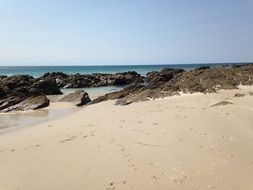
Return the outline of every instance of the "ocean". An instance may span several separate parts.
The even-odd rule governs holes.
[[[147,72],[154,71],[159,71],[167,67],[176,69],[180,68],[182,69],[189,70],[202,66],[208,65],[212,67],[223,65],[221,62],[220,64],[186,64],[154,65],[128,65],[106,66],[0,66],[0,75],[5,75],[10,76],[20,74],[26,74],[31,75],[34,77],[38,77],[43,75],[44,73],[49,72],[62,72],[68,74],[74,74],[78,73],[82,74],[103,73],[113,73],[129,71],[135,71],[141,74],[141,75],[145,75]]]

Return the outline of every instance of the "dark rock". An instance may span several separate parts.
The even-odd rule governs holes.
[[[29,87],[29,93],[33,94],[34,95],[58,95],[62,94],[61,90],[59,88],[56,83],[56,80],[52,79],[47,79],[43,80],[41,79],[34,82],[34,84]]]
[[[203,70],[210,69],[210,66],[201,66],[201,67],[194,69],[197,70]]]
[[[6,98],[7,94],[7,90],[8,91],[6,88],[8,87],[4,86],[0,86],[0,99]]]
[[[99,97],[90,103],[97,103],[103,101],[115,99],[120,99],[117,104],[125,104],[128,102],[145,101],[151,99],[177,95],[181,92],[186,93],[196,93],[194,92],[210,93],[215,92],[220,89],[237,89],[237,85],[253,85],[253,64],[244,65],[229,67],[217,67],[211,68],[207,66],[201,67],[193,70],[187,71],[180,69],[164,69],[158,72],[151,72],[147,74],[146,81],[145,85],[131,85],[118,92],[110,93],[103,96]]]
[[[1,78],[0,83],[0,111],[3,110],[4,112],[16,110],[20,110],[35,109],[46,106],[48,104],[47,99],[43,99],[44,95],[54,95],[61,94],[59,87],[57,87],[55,79],[48,79],[44,80],[36,79],[31,76],[25,75],[15,75],[17,76],[5,77]],[[35,106],[30,106],[33,102]],[[35,97],[39,97],[38,99]]]
[[[3,75],[0,75],[0,80],[7,77],[8,76]]]
[[[47,73],[43,75],[40,79],[54,79],[56,82],[58,87],[67,88],[75,88],[94,87],[105,86],[126,85],[132,83],[141,83],[143,82],[143,78],[141,75],[134,71],[128,71],[130,72],[125,72],[113,74],[104,74],[100,73],[88,74],[80,75],[82,74],[69,75],[59,72]]]
[[[15,105],[26,99],[25,97],[19,96],[11,96],[4,99],[1,99],[0,102],[0,113],[1,111],[2,110],[7,109],[7,108]]]
[[[36,97],[30,97],[23,100],[18,103],[11,106],[9,106],[1,111],[2,112],[18,111],[33,110],[39,109],[42,108],[49,106],[50,103],[46,96],[38,96]]]
[[[65,96],[58,101],[63,102],[75,102],[76,104],[76,106],[80,106],[85,105],[91,101],[91,99],[89,97],[88,93],[86,93],[86,92],[82,90],[78,90]]]
[[[106,94],[97,98],[92,100],[90,103],[91,104],[93,104],[108,100],[111,100],[123,98],[132,93],[134,93],[138,91],[139,91],[145,87],[141,84],[133,84],[119,91]]]
[[[42,78],[52,78],[50,79],[54,78],[52,79],[62,78],[66,78],[69,76],[67,74],[60,72],[54,72],[50,73],[48,72],[44,74]]]
[[[164,69],[159,72],[151,72],[147,73],[147,81],[150,82],[157,83],[162,82],[166,82],[170,80],[177,75],[181,74],[185,71],[182,69],[173,69],[168,68]]]

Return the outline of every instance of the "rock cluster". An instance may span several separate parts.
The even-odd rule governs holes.
[[[30,76],[26,75],[16,75],[18,76],[6,77],[0,77],[0,112],[5,112],[21,110],[38,109],[49,105],[49,101],[45,95],[55,95],[62,94],[54,79],[48,79],[44,80],[40,79],[36,79]]]
[[[110,93],[93,100],[91,103],[96,103],[107,100],[111,99],[120,99],[115,103],[118,104],[123,105],[138,101],[144,101],[149,99],[158,98],[169,96],[177,95],[181,92],[186,93],[196,93],[194,92],[208,93],[215,92],[220,89],[236,89],[240,85],[253,85],[253,64],[248,64],[244,65],[239,65],[223,67],[219,67],[211,68],[207,66],[198,68],[193,70],[187,71],[180,69],[164,69],[159,72],[151,72],[147,74],[146,80],[146,84],[139,84],[137,83],[127,87],[120,91],[112,93]]]
[[[62,93],[59,88],[72,88],[95,87],[113,85],[127,85],[131,83],[138,83],[143,82],[143,77],[139,74],[133,71],[120,73],[112,74],[102,74],[98,73],[89,75],[83,75],[77,74],[73,75],[69,75],[59,72],[47,73],[42,76],[38,78],[34,78],[28,75],[18,75],[9,77],[5,76],[0,76],[0,112],[5,112],[22,110],[37,109],[48,106],[50,101],[46,97],[46,95],[58,95]],[[84,105],[91,101],[88,94],[83,91],[77,91],[64,97],[59,101],[75,102],[77,106]]]
[[[81,90],[77,91],[62,98],[60,101],[76,102],[77,106],[98,103],[104,101],[117,99],[116,104],[125,105],[139,101],[144,101],[155,98],[160,98],[168,96],[179,95],[180,92],[187,93],[196,93],[194,92],[208,93],[215,92],[220,89],[234,89],[241,85],[253,85],[253,64],[245,64],[241,65],[216,67],[211,68],[207,66],[188,71],[181,69],[173,69],[167,68],[157,72],[150,72],[144,77],[134,71],[112,74],[100,74],[82,75],[78,74],[72,75],[68,75],[60,72],[48,73],[39,78],[34,78],[27,75],[19,75],[10,77],[4,76],[0,76],[0,112],[6,112],[16,110],[38,109],[49,105],[49,101],[46,97],[46,95],[55,95],[62,94],[59,88],[74,88],[93,87],[113,85],[128,85],[122,90],[107,94],[99,97],[91,101],[87,93]]]
[[[59,72],[47,73],[42,76],[41,79],[55,79],[56,82],[58,87],[65,88],[73,88],[94,87],[106,86],[123,85],[127,85],[131,83],[138,83],[143,82],[143,78],[141,75],[134,71],[131,71],[127,72],[112,74],[104,74],[100,73],[88,74],[80,75],[82,74],[69,75]]]

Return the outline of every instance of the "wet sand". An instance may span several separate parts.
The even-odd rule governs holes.
[[[231,190],[252,190],[253,184],[253,95],[249,92],[253,92],[253,87],[241,87],[241,90],[227,90],[217,93],[204,95],[200,94],[178,96],[144,102],[136,103],[126,106],[114,106],[114,100],[82,108],[61,118],[51,119],[35,126],[22,128],[0,136],[0,190],[7,190],[46,190],[53,190],[57,189],[66,190],[72,189],[79,190],[87,189],[98,190],[128,190],[132,189],[159,190],[177,189],[182,190],[202,189]],[[247,94],[242,97],[235,97],[236,93]],[[229,104],[218,103],[226,100]],[[58,106],[64,106],[61,102]]]
[[[49,107],[38,110],[32,111],[19,112],[3,113],[0,114],[0,135],[4,134],[8,132],[19,130],[25,127],[30,127],[35,126],[39,123],[40,123],[53,120],[64,117],[66,115],[71,114],[78,110],[78,108],[74,107],[72,103],[61,103],[51,102]]]

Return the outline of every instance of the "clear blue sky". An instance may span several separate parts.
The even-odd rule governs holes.
[[[253,0],[88,0],[0,0],[0,65],[24,65],[83,64],[160,64],[167,63],[172,64],[214,62],[244,62],[253,61]]]

